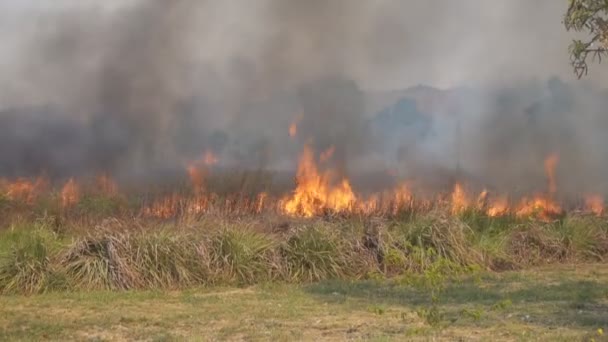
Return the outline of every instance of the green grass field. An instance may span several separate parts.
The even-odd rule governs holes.
[[[480,273],[449,281],[433,301],[425,290],[401,280],[354,281],[336,280],[304,285],[284,284],[266,284],[237,288],[202,288],[179,291],[87,292],[60,292],[30,296],[14,295],[0,297],[0,339],[9,341],[70,340],[101,341],[126,340],[167,341],[182,340],[275,340],[282,341],[305,340],[364,340],[387,341],[419,340],[572,341],[608,341],[599,329],[608,330],[608,268],[601,264],[588,264],[534,269],[499,273]]]

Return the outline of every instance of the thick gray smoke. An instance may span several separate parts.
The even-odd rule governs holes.
[[[534,1],[516,0],[499,4],[480,0],[371,1],[325,0],[262,0],[242,2],[191,0],[149,0],[107,1],[98,6],[75,0],[39,1],[8,1],[0,5],[1,32],[0,75],[4,81],[0,90],[0,175],[15,177],[46,172],[54,177],[75,176],[99,172],[146,175],[168,168],[182,169],[184,164],[212,150],[224,165],[242,168],[293,168],[304,143],[310,143],[318,153],[335,145],[334,163],[344,172],[386,168],[397,169],[401,177],[427,177],[431,169],[457,177],[470,177],[495,187],[533,189],[544,186],[542,160],[550,153],[560,153],[559,176],[567,193],[608,189],[601,177],[608,164],[603,152],[605,120],[601,65],[590,81],[592,85],[576,84],[568,64],[567,47],[571,37],[561,27],[561,17],[566,5],[553,0]],[[298,121],[298,137],[289,138],[288,126]],[[399,90],[420,83],[435,86]]]

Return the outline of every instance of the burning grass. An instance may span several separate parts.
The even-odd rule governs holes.
[[[410,182],[402,182],[393,188],[367,195],[356,193],[348,178],[323,165],[331,161],[333,149],[324,150],[318,161],[312,148],[307,146],[301,158],[294,192],[277,191],[268,175],[261,172],[239,175],[238,181],[213,178],[211,169],[219,160],[210,152],[186,168],[190,181],[175,191],[122,192],[116,182],[105,174],[87,183],[70,178],[58,186],[43,178],[34,179],[0,180],[0,224],[5,227],[0,245],[0,292],[36,293],[54,289],[115,290],[162,288],[180,288],[199,285],[243,285],[269,281],[310,282],[333,278],[348,279],[395,276],[410,273],[423,273],[430,269],[459,269],[477,267],[492,270],[503,270],[550,263],[604,261],[608,253],[608,225],[601,196],[587,195],[580,205],[563,205],[558,201],[555,171],[558,155],[551,155],[546,159],[547,192],[517,199],[484,190],[475,195],[465,184],[455,183],[452,191],[432,196],[422,195],[413,190]]]

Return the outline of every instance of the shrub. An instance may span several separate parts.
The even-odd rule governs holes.
[[[297,281],[315,281],[323,279],[340,277],[348,274],[347,263],[347,250],[338,237],[329,230],[313,226],[307,227],[291,236],[282,246],[282,254],[284,258],[289,275],[290,280]]]
[[[31,230],[15,230],[5,233],[0,238],[3,242],[3,246],[0,252],[0,293],[21,293],[30,294],[44,292],[51,289],[61,287],[63,283],[61,275],[52,268],[52,259],[59,243],[55,235],[51,232],[42,228],[38,228]]]
[[[230,283],[246,284],[271,279],[273,275],[273,270],[278,270],[280,266],[273,262],[272,252],[275,242],[266,235],[247,229],[224,229],[217,234],[212,238],[211,249],[217,270],[218,278],[222,281],[226,281]]]
[[[124,245],[127,243],[127,235],[116,234],[112,235],[109,234],[105,236],[81,238],[72,244],[63,255],[61,261],[61,266],[72,283],[72,285],[78,288],[90,290],[97,289],[118,289],[122,290],[132,288],[136,286],[136,277],[132,266],[124,257],[124,251],[128,248]]]
[[[128,248],[125,252],[125,258],[132,267],[137,287],[150,288],[169,288],[182,287],[197,284],[204,281],[206,274],[204,264],[200,262],[198,250],[199,244],[187,233],[171,233],[167,231],[158,232],[145,232],[129,237],[126,245]]]

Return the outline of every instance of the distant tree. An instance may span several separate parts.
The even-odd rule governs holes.
[[[579,78],[588,73],[588,67],[587,63],[589,56],[594,61],[601,62],[602,57],[606,56],[608,52],[608,0],[569,0],[569,5],[564,20],[564,25],[568,31],[584,32],[588,34],[589,38],[585,40],[574,40],[569,49],[572,65],[576,74]]]

